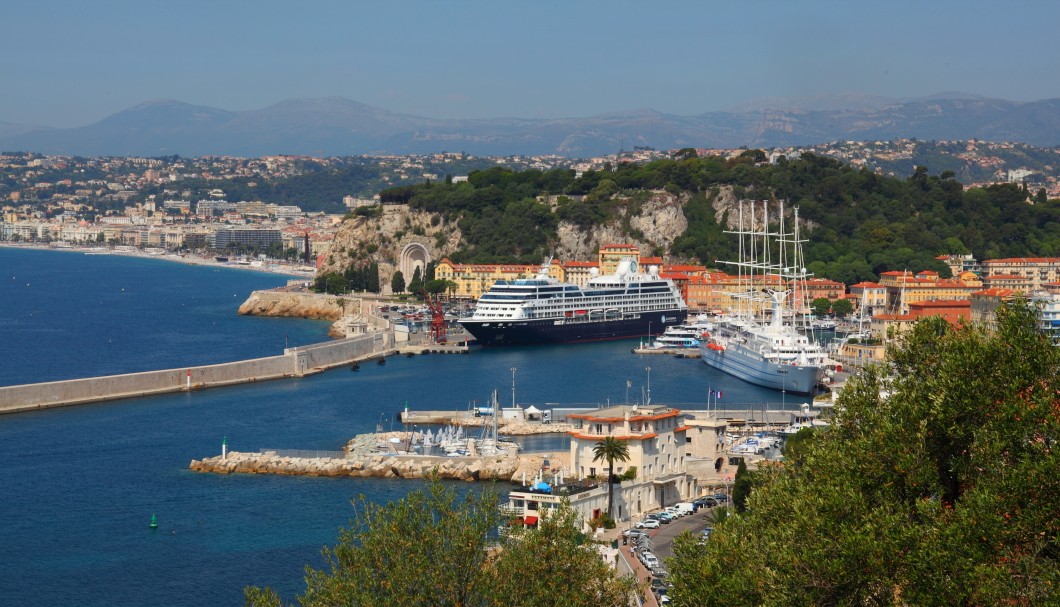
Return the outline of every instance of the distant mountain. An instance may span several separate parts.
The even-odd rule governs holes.
[[[284,101],[261,109],[237,112],[167,100],[149,101],[84,127],[57,129],[0,124],[0,149],[87,156],[116,155],[154,156],[176,154],[184,156],[222,155],[259,156],[272,154],[347,155],[378,152],[407,153],[462,151],[478,155],[557,154],[573,157],[597,156],[640,145],[664,149],[687,147],[780,147],[846,140],[884,140],[913,137],[925,140],[978,138],[993,141],[1015,141],[1041,146],[1060,145],[1060,98],[1024,103],[957,93],[940,93],[929,97],[901,101],[869,96],[761,100],[737,110],[680,116],[643,109],[580,118],[548,119],[503,118],[476,120],[437,119],[397,113],[342,98],[299,99]]]

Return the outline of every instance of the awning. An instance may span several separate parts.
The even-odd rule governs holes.
[[[538,521],[538,516],[527,515],[522,518],[525,525],[535,525]]]
[[[541,410],[537,408],[533,405],[531,405],[524,410],[528,414],[536,414],[541,413]]]

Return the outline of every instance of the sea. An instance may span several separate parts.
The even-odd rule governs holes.
[[[87,607],[241,605],[246,585],[270,586],[291,604],[304,589],[304,566],[325,567],[320,548],[335,542],[340,527],[350,525],[357,496],[378,502],[394,501],[422,484],[415,480],[200,474],[188,470],[189,461],[219,454],[223,440],[231,450],[286,449],[337,450],[355,434],[402,427],[395,417],[400,409],[459,410],[486,402],[495,389],[503,406],[515,400],[522,405],[588,407],[649,400],[686,409],[704,409],[710,390],[722,391],[721,408],[797,408],[799,399],[742,383],[692,359],[632,354],[637,339],[561,346],[474,348],[466,355],[393,356],[384,365],[362,364],[357,372],[343,367],[308,377],[0,416],[0,604],[7,606]],[[327,340],[328,322],[239,316],[235,311],[251,291],[285,285],[287,277],[246,270],[189,265],[153,258],[89,255],[78,252],[0,247],[0,386],[212,363],[279,354],[285,347]],[[564,449],[563,437],[527,438],[530,449]],[[153,514],[158,529],[148,528]]]

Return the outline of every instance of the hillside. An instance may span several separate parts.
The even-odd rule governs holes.
[[[850,140],[884,140],[907,138],[947,140],[976,138],[993,141],[1017,141],[1044,146],[1060,145],[1060,99],[1050,99],[1025,103],[952,93],[901,102],[831,103],[819,98],[812,104],[764,103],[732,111],[707,112],[690,116],[679,116],[643,109],[594,116],[553,119],[496,118],[490,119],[439,119],[397,113],[342,98],[292,99],[256,110],[232,111],[169,100],[150,101],[117,113],[89,126],[58,129],[17,127],[0,124],[0,149],[87,156],[228,155],[250,157],[279,154],[334,156],[374,153],[417,154],[450,151],[492,156],[557,154],[569,157],[592,157],[644,145],[660,149],[699,148],[780,147]]]
[[[812,154],[773,165],[762,163],[761,151],[751,150],[730,162],[717,157],[664,160],[644,165],[623,164],[612,171],[588,171],[578,177],[570,170],[516,172],[501,167],[472,173],[466,183],[405,186],[381,192],[385,205],[374,217],[350,217],[339,233],[327,270],[378,261],[385,280],[405,245],[415,240],[426,247],[435,261],[446,255],[458,263],[538,263],[551,254],[563,259],[591,259],[600,243],[621,242],[638,244],[644,254],[663,256],[667,262],[715,265],[715,260],[735,258],[733,238],[724,231],[734,226],[733,204],[740,199],[782,199],[799,208],[805,231],[808,268],[817,275],[849,283],[877,279],[880,272],[895,269],[934,269],[945,275],[947,268],[934,258],[941,254],[970,252],[980,259],[1023,256],[1060,256],[1060,201],[1046,201],[1013,183],[966,190],[949,173],[936,177],[921,169],[908,179],[890,178]]]

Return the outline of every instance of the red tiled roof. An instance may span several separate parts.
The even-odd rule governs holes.
[[[996,264],[1003,263],[1007,264],[1016,263],[1060,263],[1060,258],[1023,257],[1017,257],[1015,258],[1008,258],[985,260],[982,264]]]
[[[1016,294],[1018,292],[1011,289],[994,287],[992,288],[986,289],[974,292],[972,295],[977,295],[991,297],[1010,297]]]

